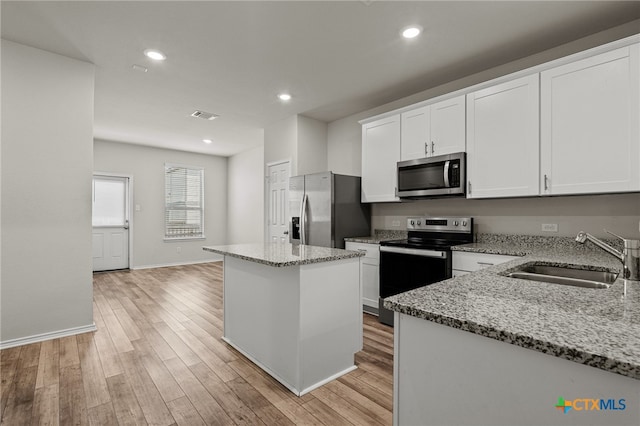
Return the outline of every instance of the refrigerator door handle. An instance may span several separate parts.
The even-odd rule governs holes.
[[[305,245],[306,243],[306,220],[307,198],[308,198],[307,194],[304,194],[302,199],[300,213],[300,240],[301,244]]]

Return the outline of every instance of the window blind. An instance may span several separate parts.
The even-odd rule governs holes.
[[[175,239],[204,238],[204,169],[197,167],[165,164],[165,239]]]

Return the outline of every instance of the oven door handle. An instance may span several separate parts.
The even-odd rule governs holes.
[[[380,246],[380,252],[386,252],[411,255],[426,257],[442,258],[446,258],[446,252],[442,251],[426,250],[420,249],[400,248],[396,247]]]

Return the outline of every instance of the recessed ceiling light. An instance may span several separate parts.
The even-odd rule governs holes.
[[[287,101],[291,99],[291,95],[287,93],[280,93],[282,94],[278,94],[278,98],[283,101]]]
[[[203,142],[207,144],[211,144],[212,142],[212,140],[210,139],[203,139]]]
[[[403,29],[401,33],[404,38],[411,39],[416,37],[422,32],[422,28],[419,26],[411,26]]]
[[[157,61],[161,61],[166,59],[166,55],[163,53],[157,50],[151,49],[146,49],[144,52],[145,56],[149,58]]]

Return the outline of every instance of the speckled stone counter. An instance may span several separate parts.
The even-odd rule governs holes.
[[[583,246],[573,242],[571,238],[517,237],[478,238],[478,243],[455,247],[454,250],[462,251],[522,256],[522,258],[411,291],[385,299],[385,308],[512,344],[640,380],[640,282],[618,279],[609,289],[590,289],[511,278],[504,276],[522,264],[537,262],[558,266],[575,265],[584,269],[606,269],[621,272],[621,263],[612,256],[589,243]]]
[[[403,239],[407,238],[407,231],[389,230],[380,230],[376,229],[373,236],[369,236],[353,237],[345,238],[345,242],[354,242],[361,243],[378,244],[383,241]]]
[[[326,262],[344,259],[361,257],[365,254],[360,252],[314,246],[283,243],[266,243],[262,244],[257,243],[253,244],[242,244],[218,246],[204,246],[203,250],[275,267],[283,267]]]

